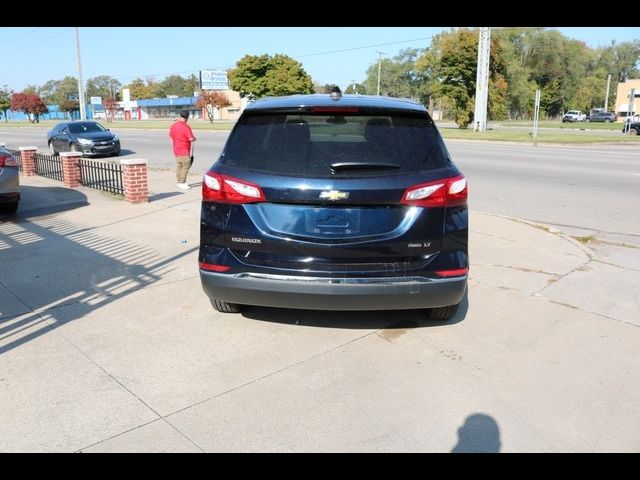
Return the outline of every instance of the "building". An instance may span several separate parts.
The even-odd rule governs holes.
[[[625,82],[618,82],[615,106],[615,112],[618,117],[622,119],[625,117],[636,114],[640,111],[640,79],[630,79]],[[633,100],[633,111],[629,114],[629,105],[630,101],[629,97],[631,89],[635,89],[635,97]]]
[[[206,110],[197,106],[198,96],[185,97],[170,96],[166,98],[140,99],[136,101],[136,107],[132,107],[132,118],[144,119],[169,119],[178,118],[180,110],[189,110],[193,119],[201,119],[208,120],[208,116]],[[233,121],[237,120],[246,105],[246,100],[241,98],[239,92],[231,90],[220,91],[225,94],[231,103],[230,106],[217,109],[214,113],[214,120]]]

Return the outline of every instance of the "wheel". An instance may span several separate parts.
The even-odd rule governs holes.
[[[239,313],[241,309],[240,305],[233,303],[229,303],[219,300],[215,299],[211,299],[211,303],[215,310],[222,313]]]
[[[81,150],[78,145],[74,144],[76,143],[71,143],[70,146],[69,150],[72,152],[77,152],[81,151]]]
[[[606,120],[605,118],[605,123],[611,123],[611,120],[607,118]]]
[[[14,202],[0,205],[0,212],[2,212],[12,214],[16,212],[18,207],[19,202],[18,201]]]
[[[629,134],[632,135],[638,135],[638,130],[634,129],[636,128],[632,128],[629,130]]]
[[[591,120],[592,119],[588,118],[584,121],[589,122],[591,122]]]
[[[459,304],[454,305],[429,309],[427,313],[430,320],[448,320],[455,315],[458,309]]]
[[[49,149],[50,155],[55,156],[59,155],[58,154],[58,153],[53,145],[53,142],[49,142]]]
[[[121,152],[121,148],[119,146],[116,151],[115,149],[115,151],[113,155],[115,156],[119,156]]]

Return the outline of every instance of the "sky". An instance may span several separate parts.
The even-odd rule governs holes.
[[[350,83],[363,81],[368,67],[378,61],[380,51],[383,56],[392,57],[404,48],[422,48],[429,45],[433,36],[452,27],[405,27],[79,27],[79,33],[83,80],[100,75],[110,75],[125,85],[137,77],[152,77],[158,81],[171,74],[187,76],[202,69],[225,69],[234,67],[237,61],[247,54],[254,55],[281,53],[296,58],[317,84],[337,84],[344,90]],[[20,91],[28,85],[40,86],[49,80],[78,75],[75,27],[49,27],[0,28],[0,62],[3,66],[0,76],[0,87],[6,85],[15,91]],[[617,43],[640,39],[640,27],[553,27],[569,38],[585,41],[589,47],[608,46],[614,39]]]

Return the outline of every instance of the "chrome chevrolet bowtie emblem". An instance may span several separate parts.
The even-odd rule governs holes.
[[[341,200],[347,199],[349,196],[349,192],[344,192],[335,190],[332,190],[328,191],[322,191],[319,196],[320,199],[327,199],[332,201]]]

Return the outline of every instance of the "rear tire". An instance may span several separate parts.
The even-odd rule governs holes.
[[[211,303],[215,310],[222,313],[239,313],[241,309],[240,305],[234,303],[230,303],[215,299],[211,299]]]
[[[427,313],[428,317],[432,320],[443,321],[451,319],[455,314],[458,310],[459,304],[454,305],[429,309]]]
[[[637,130],[633,128],[632,127],[629,131],[630,135],[638,135],[638,130]]]

